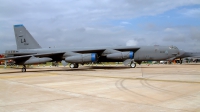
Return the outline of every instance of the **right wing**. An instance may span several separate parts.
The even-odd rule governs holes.
[[[115,47],[101,48],[91,48],[79,50],[74,50],[71,52],[80,53],[95,53],[100,54],[106,50],[107,49],[111,49],[121,51],[121,52],[126,51],[134,51],[135,52],[141,48],[139,47],[131,47],[127,46],[125,47]]]

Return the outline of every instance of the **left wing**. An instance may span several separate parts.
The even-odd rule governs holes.
[[[51,57],[49,58],[55,57],[59,57],[60,55],[60,57],[66,52],[57,52],[53,53],[47,53],[37,54],[29,55],[17,56],[2,58],[0,58],[0,60],[14,60],[25,59],[29,59],[31,57],[36,57],[40,58],[45,57]]]
[[[32,55],[25,55],[21,56],[16,56],[4,58],[0,58],[0,62],[2,60],[11,60],[24,59],[32,57]]]

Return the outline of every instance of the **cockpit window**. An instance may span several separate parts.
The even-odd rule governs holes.
[[[175,45],[174,47],[173,45],[174,49],[178,49]]]

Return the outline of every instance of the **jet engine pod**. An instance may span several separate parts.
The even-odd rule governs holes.
[[[67,62],[74,63],[81,63],[96,62],[98,59],[98,57],[96,53],[92,53],[90,54],[84,54],[76,55],[68,57],[65,58],[66,63]]]
[[[52,59],[47,57],[41,58],[31,57],[31,58],[25,61],[24,63],[25,65],[28,64],[35,64],[48,62],[53,60]]]
[[[107,59],[112,59],[116,60],[123,59],[133,59],[134,57],[134,52],[130,51],[131,52],[121,52],[109,54],[107,55]]]

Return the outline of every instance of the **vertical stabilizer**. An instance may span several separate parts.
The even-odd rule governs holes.
[[[32,36],[26,29],[22,24],[18,25],[14,25],[15,39],[16,39],[17,49],[37,49],[42,47],[37,43],[37,42]]]

